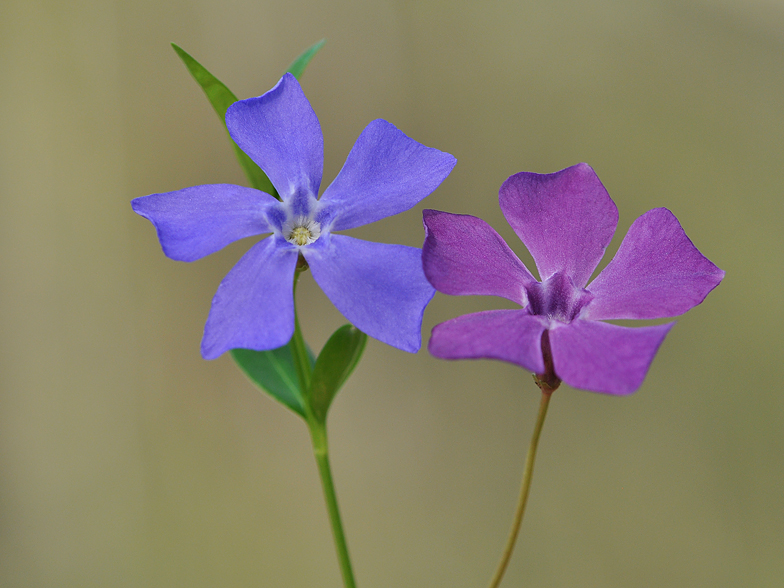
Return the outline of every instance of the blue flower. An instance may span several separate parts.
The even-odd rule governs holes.
[[[452,155],[421,145],[384,120],[373,120],[359,136],[336,180],[318,197],[323,168],[323,138],[318,120],[295,77],[286,73],[276,86],[262,96],[236,102],[226,112],[226,125],[233,140],[268,176],[282,200],[255,189],[227,184],[205,185],[133,199],[133,210],[154,224],[165,255],[178,261],[195,261],[243,237],[272,233],[250,249],[221,282],[212,302],[201,347],[203,357],[210,360],[233,348],[268,350],[287,344],[294,331],[293,280],[299,254],[305,258],[317,283],[337,308],[355,326],[372,337],[412,353],[420,348],[422,312],[435,293],[423,274],[419,248],[369,242],[334,233],[358,227],[407,210],[431,193],[449,174],[457,161]]]

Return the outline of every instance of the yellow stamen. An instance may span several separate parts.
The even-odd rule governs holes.
[[[310,230],[303,226],[298,226],[293,229],[288,239],[300,246],[305,245],[309,243],[313,240],[313,236]]]

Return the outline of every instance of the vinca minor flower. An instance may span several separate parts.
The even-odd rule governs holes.
[[[521,305],[522,309],[494,310],[461,316],[434,327],[428,350],[435,356],[446,359],[489,358],[512,362],[538,374],[545,373],[548,362],[557,378],[576,388],[618,395],[632,394],[641,384],[655,354],[673,324],[628,328],[601,321],[616,319],[654,319],[678,315],[701,303],[709,292],[719,284],[725,274],[695,248],[672,213],[664,208],[653,209],[634,221],[614,258],[589,285],[588,281],[616,230],[618,210],[593,170],[583,163],[552,174],[519,173],[508,178],[500,188],[499,199],[502,213],[533,256],[541,281],[537,281],[493,228],[477,217],[424,210],[426,237],[422,255],[425,274],[438,291],[453,295],[498,295]]]
[[[205,185],[134,199],[133,210],[154,223],[165,255],[179,261],[195,261],[243,237],[272,233],[249,250],[222,281],[214,297],[202,340],[202,355],[210,360],[235,347],[267,351],[287,344],[294,331],[293,279],[300,254],[307,261],[317,283],[342,314],[362,332],[411,353],[419,349],[422,313],[435,292],[423,275],[419,248],[369,242],[333,233],[360,226],[408,210],[433,191],[454,167],[455,157],[415,142],[385,120],[374,120],[361,133],[336,179],[317,200],[323,167],[323,138],[318,120],[295,77],[286,73],[276,86],[260,97],[235,102],[226,112],[226,125],[233,140],[265,172],[282,199],[252,188],[225,184]]]

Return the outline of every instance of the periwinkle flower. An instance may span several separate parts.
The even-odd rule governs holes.
[[[614,258],[589,285],[588,281],[616,230],[618,210],[593,170],[584,163],[551,174],[519,173],[508,178],[500,188],[499,199],[503,214],[532,255],[542,281],[537,281],[494,229],[477,217],[424,210],[426,236],[423,253],[424,273],[438,291],[453,295],[496,295],[520,304],[522,309],[494,310],[461,316],[435,326],[428,347],[434,356],[447,359],[490,358],[514,363],[541,375],[549,362],[557,378],[574,387],[616,395],[630,394],[639,388],[658,349],[674,323],[630,328],[601,321],[617,319],[654,319],[679,315],[699,304],[722,279],[725,273],[703,256],[689,240],[674,215],[665,208],[652,209],[634,221]]]
[[[294,331],[293,279],[299,255],[305,258],[317,283],[342,314],[362,332],[391,345],[414,353],[421,345],[420,329],[423,311],[435,292],[423,274],[419,248],[369,242],[333,233],[364,225],[409,209],[429,194],[447,177],[456,162],[452,155],[418,144],[385,120],[374,120],[362,131],[338,176],[318,200],[323,167],[323,139],[318,119],[295,77],[286,73],[274,88],[261,96],[233,103],[226,113],[226,125],[233,140],[268,176],[282,200],[255,189],[228,184],[206,185],[138,198],[132,201],[133,210],[154,223],[165,255],[175,260],[194,261],[244,237],[273,233],[251,247],[222,281],[213,300],[202,340],[202,355],[210,360],[233,348],[268,350],[287,344]]]

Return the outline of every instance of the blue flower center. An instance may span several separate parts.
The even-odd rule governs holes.
[[[568,323],[575,319],[580,311],[584,307],[594,298],[587,290],[576,287],[570,277],[561,272],[558,272],[542,283],[537,282],[526,288],[528,296],[530,310],[532,314],[547,317],[552,320],[556,320],[563,323]]]
[[[269,208],[266,212],[266,216],[275,233],[291,244],[300,247],[310,245],[329,232],[329,219],[323,212],[317,200],[310,196],[287,200]]]

